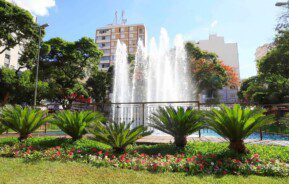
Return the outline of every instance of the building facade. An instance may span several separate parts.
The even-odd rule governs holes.
[[[213,35],[209,35],[209,39],[207,40],[200,40],[197,44],[201,49],[206,51],[215,53],[218,55],[219,59],[223,61],[224,63],[225,64],[234,68],[235,72],[237,72],[238,75],[240,79],[239,61],[238,48],[238,47],[237,43],[225,43],[224,38],[225,37],[218,36],[214,34]],[[233,103],[238,102],[238,97],[237,95],[238,89],[232,89],[228,87],[224,87],[223,89],[219,91],[220,101],[223,103]],[[202,96],[202,101],[206,101],[206,97]]]
[[[6,67],[17,70],[19,68],[18,61],[20,57],[20,47],[21,46],[17,45],[13,48],[5,51],[1,54],[0,55],[0,68],[5,67]],[[2,48],[4,47],[0,47],[0,50],[4,49]]]
[[[134,24],[132,25],[109,25],[105,27],[99,28],[96,31],[95,43],[97,43],[99,48],[99,49],[103,51],[103,55],[101,59],[100,60],[99,69],[103,70],[107,70],[113,63],[115,57],[117,42],[119,40],[124,43],[126,44],[128,51],[127,49],[128,54],[134,55],[136,53],[138,40],[142,40],[145,46],[145,40],[146,30],[144,25],[142,24]]]

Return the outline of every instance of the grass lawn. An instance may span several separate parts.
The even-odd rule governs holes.
[[[134,171],[121,169],[105,168],[97,168],[88,164],[72,162],[56,162],[42,161],[34,163],[25,163],[20,159],[4,158],[0,158],[0,183],[73,183],[255,183],[271,183],[289,183],[289,178],[266,177],[256,176],[234,176],[228,175],[220,177],[212,176],[186,176],[185,174],[177,173],[170,173],[154,174],[144,171]]]

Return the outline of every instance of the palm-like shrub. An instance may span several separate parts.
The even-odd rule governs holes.
[[[61,130],[67,134],[72,137],[73,140],[82,139],[83,135],[87,133],[86,128],[92,124],[98,121],[102,121],[104,118],[101,114],[97,112],[87,111],[82,111],[78,112],[78,111],[73,112],[68,110],[67,110],[56,113],[53,118],[50,122],[53,124],[57,125]]]
[[[127,146],[128,145],[133,143],[138,139],[145,136],[149,135],[153,132],[152,131],[148,131],[147,127],[141,125],[134,128],[131,128],[132,123],[118,123],[114,122],[102,123],[99,122],[97,125],[92,128],[89,129],[89,132],[93,134],[96,140],[105,144],[110,145],[113,149],[114,151],[119,153],[124,152]]]
[[[6,128],[0,121],[0,135],[6,131],[7,130],[7,126]]]
[[[251,134],[259,129],[263,126],[274,122],[274,116],[271,115],[267,117],[264,113],[266,110],[258,108],[252,110],[249,108],[242,109],[239,104],[235,104],[233,108],[229,108],[229,107],[225,105],[221,105],[220,110],[214,109],[206,114],[205,122],[207,123],[209,127],[225,139],[230,141],[229,148],[230,149],[238,153],[244,153],[248,152],[244,144],[244,139],[251,135]]]
[[[0,117],[0,121],[4,124],[3,125],[19,133],[19,140],[27,139],[29,135],[37,129],[46,122],[50,120],[51,117],[47,115],[47,111],[44,111],[40,109],[36,109],[29,107],[22,107],[18,105],[13,106],[9,105],[3,107]]]
[[[151,121],[150,126],[154,128],[170,135],[174,137],[174,142],[176,146],[182,148],[186,146],[187,142],[187,136],[199,130],[202,126],[203,125],[202,120],[202,115],[201,111],[194,110],[190,109],[189,108],[185,109],[182,107],[175,108],[175,107],[170,106],[168,107],[160,107],[155,113],[154,112],[150,118]]]

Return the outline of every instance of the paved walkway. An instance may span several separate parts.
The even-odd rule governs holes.
[[[150,135],[137,140],[137,143],[145,144],[150,144],[169,143],[173,143],[174,141],[173,137],[172,136],[162,135]],[[254,144],[269,145],[288,146],[289,146],[289,141],[279,140],[262,140],[262,141],[254,139],[247,139],[246,138],[245,143]],[[207,137],[188,137],[188,141],[192,141],[211,142],[226,142],[226,140],[222,138],[214,137],[209,137],[205,136]],[[60,137],[67,138],[70,136],[63,134],[46,134],[43,132],[39,132],[41,133],[32,133],[33,137],[40,137],[45,136]],[[7,137],[18,137],[18,134],[14,133],[10,133],[6,134],[5,133],[1,135],[0,134],[0,138]],[[90,137],[89,135],[86,136]]]
[[[159,143],[173,143],[174,141],[173,137],[169,136],[157,136],[152,135],[141,138],[136,142],[140,143],[156,144]],[[246,138],[245,143],[253,144],[272,145],[285,146],[289,146],[289,141],[277,140],[262,140],[262,141],[254,139],[247,139]],[[188,141],[192,141],[211,142],[226,142],[226,140],[222,138],[212,137],[188,137]]]

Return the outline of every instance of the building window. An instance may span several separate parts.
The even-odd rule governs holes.
[[[103,63],[102,66],[102,68],[107,68],[111,65],[108,63]]]
[[[130,34],[129,37],[132,38],[135,36],[132,34]]]
[[[114,42],[111,42],[111,46],[114,46]]]
[[[125,30],[125,28],[120,28],[120,32],[124,32]]]
[[[102,58],[99,60],[104,61],[110,60],[110,56],[102,56],[104,57],[100,57]]]
[[[125,35],[123,34],[121,34],[121,38],[125,38]]]
[[[115,34],[112,34],[112,39],[115,39]]]
[[[132,31],[134,30],[134,27],[130,27],[129,30]]]
[[[104,36],[102,36],[102,40],[105,40],[107,38]]]
[[[113,28],[112,30],[113,34],[115,32],[115,28]]]
[[[129,52],[132,53],[134,52],[134,48],[129,48]]]
[[[115,55],[112,55],[111,58],[112,61],[114,61],[115,57]]]
[[[142,34],[143,34],[143,29],[139,29],[139,33]]]
[[[4,62],[4,66],[7,67],[9,67],[10,63],[11,56],[9,54],[5,54]]]

